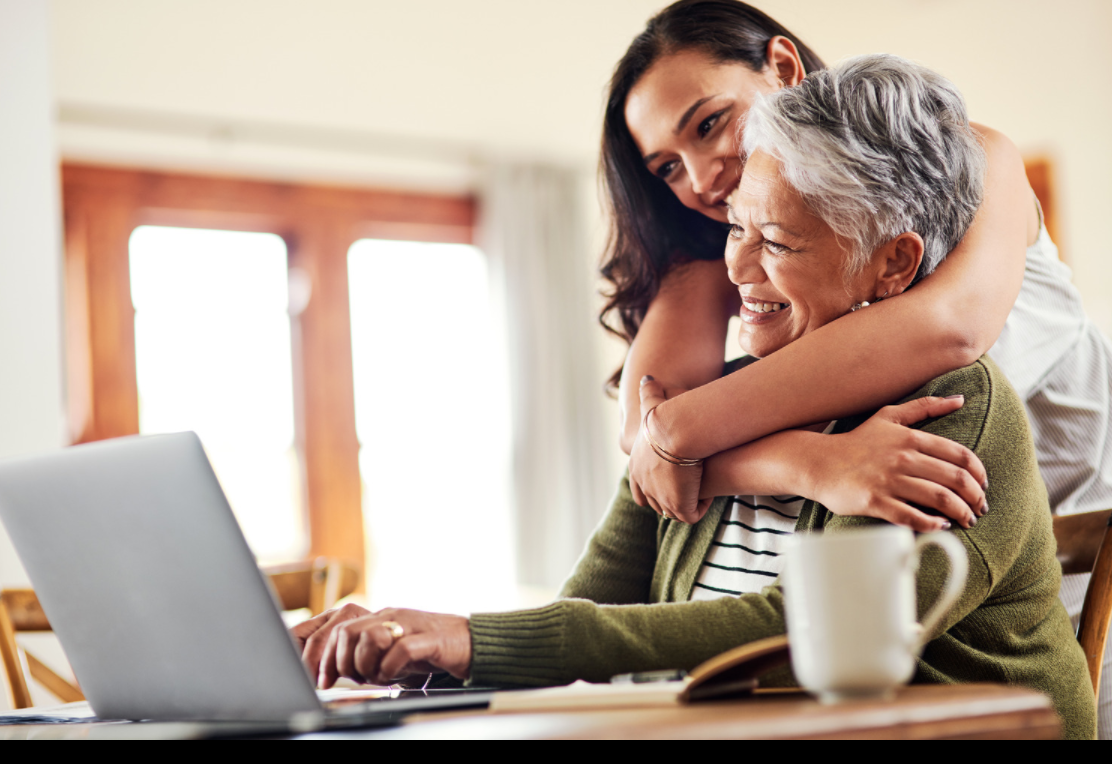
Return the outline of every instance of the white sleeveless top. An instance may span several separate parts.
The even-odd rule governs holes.
[[[1058,258],[1058,251],[1043,224],[1035,243],[1028,248],[1023,286],[999,339],[989,352],[1023,400],[1031,423],[1040,471],[1048,490],[1052,511],[1061,515],[1112,508],[1112,441],[1109,437],[1112,390],[1112,344],[1085,315],[1079,292],[1071,283],[1071,270]]]

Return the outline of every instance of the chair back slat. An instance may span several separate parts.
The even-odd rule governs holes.
[[[1093,571],[1097,556],[1103,542],[1105,530],[1112,516],[1112,510],[1058,516],[1054,517],[1054,533],[1057,543],[1057,557],[1062,566],[1063,575],[1087,573]]]
[[[16,632],[53,631],[37,597],[32,589],[7,589],[0,593],[0,597],[11,621]]]
[[[1078,628],[1078,640],[1086,656],[1092,682],[1099,701],[1100,680],[1110,625],[1112,621],[1112,518],[1100,534],[1102,541],[1092,571],[1092,576],[1086,594]]]

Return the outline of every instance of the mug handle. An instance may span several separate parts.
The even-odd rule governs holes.
[[[952,534],[944,532],[935,532],[919,536],[915,543],[916,559],[920,559],[923,550],[926,546],[933,545],[939,547],[949,559],[950,571],[943,589],[936,601],[924,616],[918,631],[917,649],[921,649],[927,640],[928,636],[944,617],[963,592],[968,573],[968,563],[967,554],[962,543]]]

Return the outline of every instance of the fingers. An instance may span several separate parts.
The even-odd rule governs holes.
[[[331,689],[339,675],[337,664],[337,652],[341,629],[333,629],[320,660],[317,684],[320,689]]]
[[[983,464],[973,451],[956,442],[940,436],[924,432],[918,432],[914,435],[916,448],[924,454],[949,463],[962,469],[970,476],[976,485],[982,489],[981,498],[988,485],[987,472]]]
[[[968,505],[951,490],[932,481],[914,477],[904,477],[899,484],[899,497],[904,501],[939,511],[945,516],[953,519],[966,530],[976,524],[976,517]]]
[[[987,513],[987,505],[984,490],[967,470],[950,462],[924,454],[920,454],[911,469],[914,477],[918,477],[945,488],[960,498],[961,502],[966,505],[975,517],[980,517]],[[935,507],[953,519],[961,521],[961,518],[952,515],[942,506]]]
[[[347,604],[340,608],[323,613],[311,620],[320,624],[309,633],[302,646],[302,659],[310,675],[314,677],[320,675],[320,664],[325,651],[334,630],[339,624],[359,618],[370,613],[367,609],[351,604]]]
[[[365,631],[359,628],[363,620],[357,620],[345,624],[336,629],[337,634],[335,664],[338,676],[346,677],[360,684],[366,683],[364,676],[357,670],[355,658],[359,643],[365,636]]]
[[[944,518],[933,517],[901,501],[888,499],[880,504],[872,515],[894,525],[910,527],[914,532],[923,533],[947,530],[951,527],[951,523]]]
[[[647,375],[642,378],[639,391],[641,404],[641,413],[642,417],[655,406],[658,405],[666,400],[663,386],[652,377]]]
[[[296,643],[300,653],[304,652],[306,641],[325,624],[333,615],[332,610],[313,617],[303,622],[292,627],[289,631]]]
[[[649,506],[648,501],[641,489],[639,485],[631,476],[629,480],[632,498],[638,506],[644,507]]]
[[[951,397],[925,397],[899,404],[886,407],[879,412],[880,416],[901,425],[908,426],[929,418],[934,418],[943,416],[959,409],[964,405],[964,395]]]
[[[379,674],[378,665],[382,655],[395,640],[383,623],[391,617],[380,613],[344,623],[335,628],[321,659],[317,685],[322,689],[330,689],[341,676],[359,683],[367,683],[369,677],[375,677]]]
[[[376,683],[381,684],[389,684],[413,672],[412,665],[422,662],[439,663],[440,639],[436,633],[421,633],[406,636],[396,641],[382,656],[377,669]]]

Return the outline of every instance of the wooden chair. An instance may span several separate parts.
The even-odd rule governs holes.
[[[20,648],[15,639],[18,632],[51,632],[51,626],[33,590],[29,589],[0,590],[0,654],[15,709],[30,708],[32,702],[24,667],[31,677],[63,702],[72,702],[85,700],[80,688],[59,675],[26,650]],[[283,610],[307,609],[315,615],[334,606],[338,600],[354,592],[359,584],[359,569],[336,560],[319,558],[314,560],[264,568]]]
[[[360,582],[360,570],[341,561],[322,557],[312,561],[299,562],[262,568],[269,577],[283,611],[308,609],[313,616],[331,608],[341,599],[355,592]]]
[[[1099,696],[1101,673],[1112,613],[1112,510],[1054,517],[1054,531],[1058,548],[1057,556],[1064,574],[1092,573],[1082,608],[1077,637],[1085,653],[1095,693]]]

